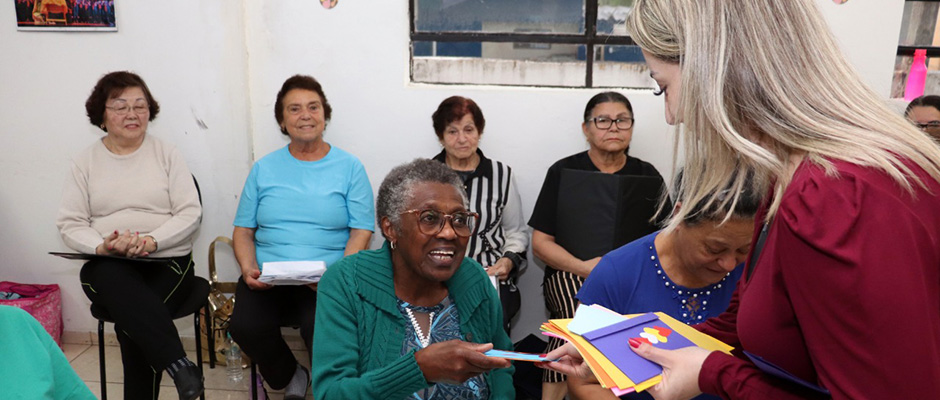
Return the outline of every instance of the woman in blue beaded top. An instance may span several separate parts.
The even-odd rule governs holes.
[[[687,324],[696,324],[721,313],[727,308],[743,268],[743,262],[749,251],[754,227],[754,216],[760,203],[760,198],[748,190],[735,205],[725,203],[732,198],[730,188],[717,204],[706,204],[704,200],[696,204],[692,212],[673,231],[658,231],[627,244],[605,255],[588,277],[576,297],[583,304],[597,304],[622,314],[661,311]],[[596,382],[569,376],[568,389],[575,398],[614,399],[612,392],[603,388]],[[647,393],[634,393],[621,397],[631,399],[651,398]],[[722,221],[731,206],[735,211],[730,219]]]

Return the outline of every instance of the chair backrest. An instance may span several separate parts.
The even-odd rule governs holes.
[[[195,187],[197,191],[197,195],[201,206],[203,204],[200,187],[196,178],[194,175],[192,175]]]

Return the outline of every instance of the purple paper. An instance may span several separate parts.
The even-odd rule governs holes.
[[[662,367],[635,354],[630,347],[628,341],[632,338],[646,342],[658,348],[672,350],[695,345],[692,342],[677,332],[672,330],[653,313],[648,313],[616,324],[585,333],[583,337],[587,340],[634,383],[641,383],[662,373]]]

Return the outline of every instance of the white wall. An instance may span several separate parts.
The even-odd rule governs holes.
[[[96,80],[107,71],[127,69],[140,73],[161,105],[161,112],[150,126],[150,134],[178,145],[200,183],[206,210],[197,245],[197,274],[207,276],[206,253],[209,240],[220,234],[229,235],[239,192],[251,163],[246,74],[243,14],[237,2],[234,8],[225,0],[198,1],[173,0],[156,2],[119,2],[116,8],[119,32],[113,33],[90,32],[82,33],[16,32],[13,8],[9,3],[0,5],[0,136],[0,188],[0,280],[37,283],[59,283],[63,292],[64,320],[66,331],[93,331],[97,328],[87,309],[90,304],[80,289],[78,278],[81,263],[47,255],[48,251],[67,251],[54,224],[70,158],[104,134],[88,122],[83,105]],[[208,127],[200,129],[197,119]],[[191,336],[192,330],[181,330]]]
[[[87,123],[82,105],[97,77],[110,70],[129,69],[141,73],[162,105],[161,115],[151,126],[151,133],[180,146],[202,187],[206,213],[196,246],[197,273],[206,276],[206,244],[217,235],[230,235],[238,193],[252,161],[288,143],[278,130],[273,115],[274,96],[285,78],[296,73],[310,74],[320,80],[335,111],[326,133],[327,141],[358,156],[365,165],[375,190],[390,168],[418,156],[428,157],[440,151],[429,118],[439,101],[454,94],[476,99],[487,117],[487,128],[480,145],[487,155],[513,165],[528,218],[548,166],[558,159],[586,148],[578,126],[585,103],[597,90],[414,85],[408,82],[408,32],[406,1],[343,1],[333,10],[324,10],[318,2],[306,0],[252,1],[216,0],[199,1],[167,0],[160,2],[122,2],[117,6],[119,33],[73,33],[15,32],[13,7],[0,4],[0,137],[5,151],[0,157],[0,260],[0,279],[62,285],[66,331],[94,331],[94,323],[78,284],[79,263],[47,256],[48,251],[66,250],[53,225],[69,158],[101,136],[101,132]],[[841,6],[818,0],[856,69],[882,94],[887,96],[903,2],[852,1]],[[672,129],[663,122],[663,101],[647,91],[626,91],[634,104],[637,122],[630,154],[651,162],[665,175],[671,173]],[[523,308],[513,338],[533,332],[546,317],[541,296],[542,268],[532,263],[522,278]],[[223,265],[223,280],[234,280],[237,275],[231,265]],[[208,128],[200,129],[196,119],[202,120]]]

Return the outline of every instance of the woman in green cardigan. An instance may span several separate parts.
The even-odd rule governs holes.
[[[315,399],[514,399],[511,362],[504,359],[484,356],[484,352],[493,348],[510,350],[512,345],[502,326],[502,308],[494,288],[478,263],[464,256],[469,236],[474,232],[477,216],[467,210],[467,200],[460,178],[443,164],[430,160],[419,159],[392,170],[380,186],[377,202],[377,218],[386,242],[381,249],[363,251],[345,258],[330,267],[319,283],[316,322],[313,344],[312,385]]]

